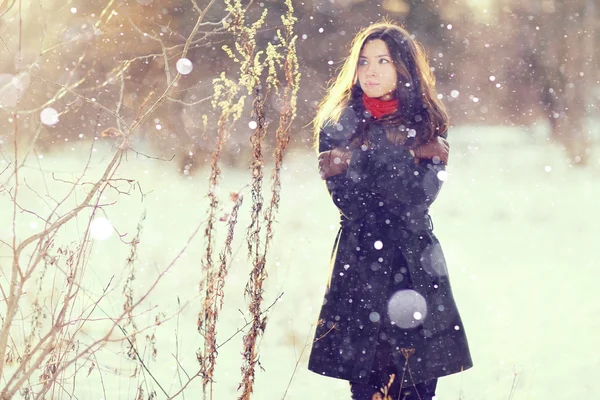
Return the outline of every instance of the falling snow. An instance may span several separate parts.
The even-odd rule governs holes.
[[[40,114],[41,122],[46,125],[50,126],[55,125],[59,122],[59,116],[57,111],[53,108],[48,107],[42,110]]]
[[[176,63],[176,67],[178,72],[183,75],[186,75],[191,73],[193,69],[193,65],[191,61],[189,59],[185,58],[180,58]]]

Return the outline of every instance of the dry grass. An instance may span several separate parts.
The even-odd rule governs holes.
[[[290,0],[278,34],[278,44],[269,43],[264,51],[258,48],[255,37],[264,20],[264,16],[250,25],[246,20],[246,10],[239,1],[226,1],[226,14],[218,23],[207,21],[208,12],[217,2],[213,0],[202,8],[195,0],[190,0],[196,13],[194,24],[187,37],[175,32],[182,43],[170,46],[159,36],[150,36],[150,41],[161,49],[157,54],[141,53],[120,61],[99,82],[92,69],[84,70],[84,65],[101,62],[85,49],[73,64],[71,78],[64,82],[55,81],[45,69],[23,64],[3,41],[15,63],[42,87],[56,90],[42,103],[20,102],[20,93],[14,107],[4,107],[13,121],[11,152],[2,151],[9,166],[0,172],[2,200],[12,206],[11,238],[1,243],[11,258],[10,268],[1,267],[6,278],[0,285],[3,297],[0,336],[0,398],[7,399],[20,395],[29,399],[76,396],[78,380],[97,372],[102,382],[103,372],[97,358],[116,343],[121,345],[129,361],[137,364],[133,377],[139,381],[136,399],[184,396],[191,382],[201,376],[205,395],[212,398],[212,379],[220,346],[217,342],[217,321],[224,302],[224,285],[232,259],[232,245],[244,196],[241,192],[229,195],[233,205],[226,217],[227,229],[224,242],[219,244],[215,225],[222,208],[216,189],[221,178],[219,165],[223,148],[235,123],[242,116],[246,95],[254,96],[252,115],[258,124],[251,138],[254,157],[252,164],[252,222],[247,230],[249,253],[252,270],[247,287],[250,322],[236,333],[245,332],[240,399],[250,399],[259,350],[256,339],[265,331],[267,309],[262,308],[263,283],[267,277],[265,266],[280,199],[281,182],[279,176],[289,137],[291,123],[295,116],[299,77],[295,46],[293,9]],[[143,212],[134,237],[117,232],[123,245],[130,247],[124,269],[125,278],[120,290],[122,306],[116,314],[107,308],[108,296],[119,290],[112,277],[99,292],[90,289],[90,278],[94,273],[87,268],[94,251],[94,221],[103,216],[123,198],[139,192],[143,201],[146,194],[137,180],[120,177],[120,168],[130,155],[161,160],[136,150],[133,142],[163,103],[173,101],[182,75],[172,69],[173,57],[184,58],[191,49],[209,40],[209,32],[232,35],[236,47],[223,49],[239,65],[239,76],[229,77],[224,73],[213,81],[214,91],[210,99],[218,117],[216,124],[217,143],[211,158],[211,173],[209,179],[207,219],[198,225],[184,245],[166,266],[159,267],[156,279],[147,285],[137,285],[139,246],[146,216]],[[179,374],[179,387],[174,390],[160,383],[163,378],[151,372],[158,353],[157,337],[164,322],[177,317],[186,305],[179,302],[176,312],[167,313],[145,306],[156,287],[183,256],[196,236],[204,239],[205,252],[202,259],[199,285],[202,302],[196,326],[204,341],[197,352],[198,370],[190,375],[181,365],[177,349],[174,355]],[[86,135],[115,141],[114,153],[99,173],[90,166],[96,145],[91,143],[87,162],[72,180],[50,175],[38,167],[43,183],[31,185],[23,171],[33,165],[42,124],[34,115],[49,107],[64,109],[58,116],[75,115],[84,108],[94,110],[96,121]],[[135,62],[146,57],[163,59],[164,82],[153,86],[137,101],[135,114],[124,114],[125,103],[131,106],[125,80]],[[265,123],[265,98],[279,95],[283,104],[275,134],[278,144],[274,154],[275,166],[271,176],[270,202],[263,208],[263,182],[265,163],[261,142],[270,131]],[[118,1],[110,0],[96,16],[95,29],[111,31],[114,20],[127,11]],[[0,11],[15,14],[19,55],[24,50],[21,40],[28,21],[23,15],[23,2],[18,0],[13,7]],[[33,216],[42,227],[30,236],[21,227],[22,215]],[[140,20],[130,13],[129,22],[141,36],[148,37],[139,25]],[[36,205],[24,204],[24,192],[32,193],[41,201]],[[103,91],[111,91],[114,102],[101,100]],[[39,58],[51,50],[42,43]],[[111,121],[108,128],[99,129],[106,117]],[[58,184],[63,188],[62,194],[54,191]]]

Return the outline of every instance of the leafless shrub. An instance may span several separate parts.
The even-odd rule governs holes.
[[[256,338],[266,329],[266,311],[261,308],[267,254],[280,199],[281,182],[279,177],[293,119],[300,76],[296,56],[293,9],[290,0],[277,35],[277,44],[270,43],[261,51],[254,38],[264,19],[247,24],[245,10],[240,1],[225,1],[224,17],[217,22],[207,21],[208,12],[217,2],[213,0],[202,8],[195,0],[190,0],[195,22],[185,35],[169,28],[167,38],[140,28],[141,19],[122,3],[110,0],[93,16],[92,31],[66,39],[61,31],[62,42],[45,43],[46,35],[56,36],[51,26],[43,23],[40,52],[30,60],[24,56],[34,41],[23,33],[24,15],[37,5],[42,12],[45,2],[24,9],[22,0],[0,10],[4,19],[10,15],[16,28],[10,42],[2,41],[17,69],[10,83],[15,89],[14,103],[1,105],[13,128],[9,139],[1,149],[6,165],[0,172],[2,201],[10,207],[11,238],[0,243],[11,265],[2,265],[2,326],[0,330],[0,399],[10,399],[18,393],[32,399],[76,394],[78,377],[98,373],[104,387],[103,372],[97,356],[116,343],[122,346],[131,362],[138,365],[132,377],[138,378],[136,398],[178,397],[196,377],[202,377],[205,394],[212,379],[219,347],[216,340],[218,315],[223,306],[224,284],[232,258],[232,244],[243,197],[242,192],[230,194],[233,204],[227,220],[227,233],[216,263],[213,256],[217,243],[216,224],[220,201],[215,190],[221,175],[219,163],[232,126],[243,114],[246,95],[254,96],[252,116],[258,125],[251,139],[254,157],[252,164],[252,222],[247,231],[252,273],[246,289],[251,319],[244,341],[241,398],[250,399],[258,353]],[[157,278],[141,288],[135,285],[144,214],[133,237],[118,232],[121,240],[130,250],[125,262],[125,280],[121,288],[122,306],[116,313],[103,308],[108,295],[119,291],[111,276],[99,292],[90,289],[88,264],[93,256],[93,222],[117,205],[121,196],[146,195],[138,181],[120,176],[120,167],[131,156],[165,160],[138,151],[139,138],[165,103],[183,104],[177,97],[183,78],[181,68],[173,70],[173,61],[185,59],[191,49],[213,41],[216,34],[232,36],[234,45],[223,49],[239,67],[239,76],[233,78],[224,73],[212,82],[214,91],[202,101],[211,100],[217,124],[207,124],[208,116],[201,118],[205,131],[216,125],[217,140],[210,163],[208,220],[198,225],[186,243],[168,264],[158,268]],[[188,376],[172,394],[152,368],[159,350],[156,345],[162,323],[178,316],[184,304],[170,314],[144,306],[159,283],[180,259],[195,236],[203,236],[206,248],[199,285],[204,300],[196,325],[203,338],[203,347],[198,350],[199,370],[194,374],[187,374],[177,359],[178,367]],[[82,120],[77,129],[91,142],[84,167],[71,179],[44,171],[34,160],[39,159],[39,139],[47,130],[64,128],[66,142],[78,116]],[[275,135],[277,142],[271,179],[271,200],[263,210],[262,183],[266,166],[261,144],[269,130],[265,120],[265,99],[270,95],[280,96],[282,106]],[[102,31],[108,40],[126,24],[143,39],[137,52],[113,60],[116,65],[104,61],[100,50],[91,46],[90,35]],[[163,82],[142,89],[139,96],[128,96],[128,82],[136,76],[133,67],[146,60],[162,60]],[[81,50],[64,75],[54,76],[44,62],[69,45]],[[113,142],[113,154],[99,172],[91,166],[98,138]],[[27,89],[21,79],[29,80],[48,96],[41,103],[36,96],[22,96]],[[24,215],[36,219],[36,233],[28,235],[21,227]],[[41,183],[29,183],[30,169],[41,175]],[[80,11],[73,7],[74,14],[96,4],[81,3]],[[28,203],[26,195],[40,200],[37,206]],[[103,79],[97,79],[99,70],[103,71]]]

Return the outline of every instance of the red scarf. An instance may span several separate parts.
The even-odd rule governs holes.
[[[377,98],[372,98],[368,97],[364,92],[362,98],[363,103],[366,109],[376,118],[380,118],[385,115],[390,114],[396,111],[398,107],[398,99],[386,100],[381,100]]]

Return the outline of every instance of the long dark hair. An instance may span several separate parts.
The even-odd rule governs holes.
[[[329,87],[326,95],[319,104],[319,110],[313,121],[313,127],[317,147],[320,129],[327,123],[337,123],[344,108],[355,102],[359,102],[363,92],[358,82],[357,69],[360,54],[366,43],[372,40],[381,39],[386,43],[397,71],[398,81],[395,95],[399,102],[398,111],[381,119],[380,122],[385,125],[388,138],[395,143],[403,143],[412,148],[426,142],[435,136],[446,136],[448,128],[448,114],[435,89],[435,77],[431,70],[424,48],[402,27],[390,20],[384,20],[361,30],[353,39],[350,50],[350,54]]]

